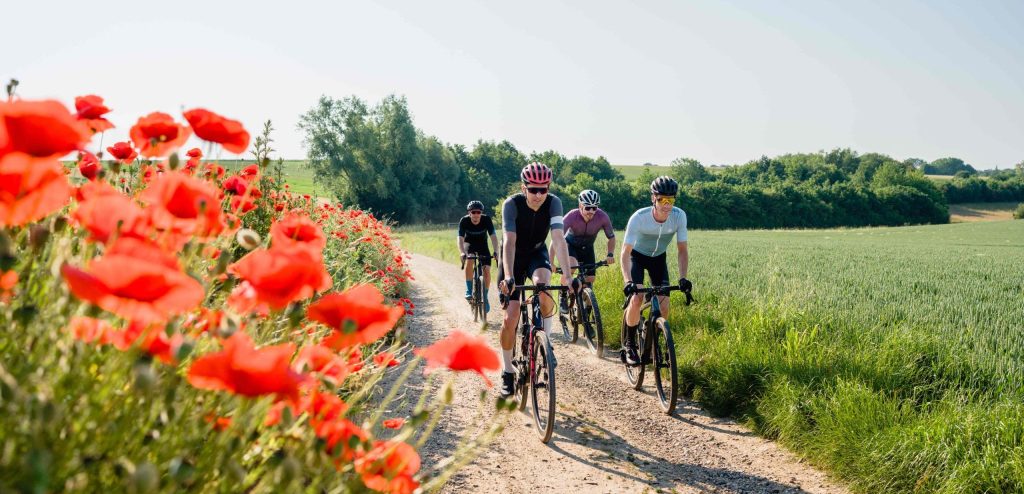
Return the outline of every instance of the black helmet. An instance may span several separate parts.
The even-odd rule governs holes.
[[[670,177],[666,176],[660,176],[652,181],[650,188],[652,194],[660,195],[675,196],[678,191],[678,183]]]
[[[481,210],[481,212],[484,208],[482,202],[475,200],[469,202],[466,207],[467,212],[468,211],[477,210]]]

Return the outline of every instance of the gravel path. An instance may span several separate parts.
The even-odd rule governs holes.
[[[608,353],[602,360],[590,355],[583,343],[573,345],[563,341],[556,323],[553,342],[559,364],[557,370],[558,414],[551,443],[542,445],[527,413],[514,412],[501,436],[470,465],[459,471],[446,485],[443,492],[537,493],[542,492],[603,493],[632,492],[723,492],[792,493],[846,492],[845,488],[774,443],[758,437],[731,420],[710,417],[694,404],[683,400],[672,417],[662,413],[649,384],[643,393],[630,388],[616,354]],[[412,259],[413,274],[412,299],[417,307],[408,327],[408,338],[414,346],[424,346],[444,336],[453,328],[479,332],[463,297],[464,288],[459,267],[417,254]],[[449,454],[465,429],[472,434],[481,416],[493,414],[495,387],[483,401],[480,394],[486,387],[478,376],[465,373],[457,378],[454,400],[422,452],[426,468]],[[486,334],[497,349],[500,312],[492,309]],[[417,375],[409,385],[408,395],[416,396],[426,381]],[[495,383],[501,382],[499,373],[488,376]],[[499,307],[492,289],[492,307]]]

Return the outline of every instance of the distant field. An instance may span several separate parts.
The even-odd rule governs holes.
[[[690,231],[691,278],[699,304],[683,310],[675,297],[670,324],[675,333],[683,387],[712,412],[743,417],[760,433],[779,440],[851,482],[858,492],[941,492],[1022,491],[1024,479],[1017,467],[1024,459],[1024,335],[1021,331],[1024,297],[1024,220],[911,227],[788,231]],[[596,285],[608,340],[614,349],[619,336],[622,279],[617,266],[600,271]],[[454,230],[401,233],[402,247],[455,262]],[[674,255],[670,255],[670,271],[675,279]]]
[[[661,171],[667,171],[667,167],[654,166],[648,167],[641,165],[613,165],[613,167],[622,173],[626,180],[633,180],[641,175],[645,167],[646,168],[651,168],[652,173],[658,174]]]
[[[290,190],[299,194],[309,194],[315,196],[324,196],[330,193],[321,185],[316,184],[314,180],[314,172],[306,166],[306,160],[284,160],[284,166],[283,173],[285,181],[290,186]],[[254,160],[219,160],[218,163],[227,169],[232,171],[240,169],[244,165],[252,164]]]
[[[949,209],[952,223],[1009,220],[1013,219],[1013,211],[1017,208],[1018,202],[994,202],[992,203],[971,203],[953,204],[949,205]]]

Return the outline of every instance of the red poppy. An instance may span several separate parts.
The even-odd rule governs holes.
[[[197,137],[207,141],[219,143],[227,150],[238,155],[245,152],[249,144],[250,136],[239,121],[228,119],[222,116],[204,109],[198,108],[184,112],[184,116],[196,133]]]
[[[289,248],[298,247],[309,248],[321,253],[326,246],[327,240],[322,228],[304,214],[290,213],[277,220],[271,225],[270,234],[273,248]]]
[[[126,351],[136,344],[141,349],[164,363],[171,364],[175,363],[174,355],[184,340],[183,336],[179,333],[168,336],[163,325],[152,325],[133,321],[122,330],[108,329],[102,342],[111,344],[119,350]]]
[[[19,152],[15,152],[0,156],[0,226],[14,226],[23,225],[40,219],[62,208],[67,204],[72,192],[63,168],[56,158],[38,158]]]
[[[113,329],[109,322],[95,318],[78,316],[72,318],[68,325],[68,329],[76,339],[89,343],[105,343],[105,338],[107,337],[107,333]]]
[[[0,301],[7,302],[14,294],[14,289],[20,279],[16,271],[5,271],[0,277]]]
[[[213,429],[219,432],[226,430],[231,426],[232,420],[230,417],[219,417],[215,414],[211,412],[204,417],[205,421],[210,424]]]
[[[205,238],[216,235],[224,230],[225,226],[217,190],[213,184],[189,176],[183,172],[171,171],[154,180],[142,194],[141,199],[147,206],[147,211],[155,228],[185,235],[194,235]]]
[[[97,177],[101,168],[98,158],[93,154],[89,152],[82,152],[78,162],[78,168],[83,177],[91,181]]]
[[[142,156],[151,158],[167,156],[185,143],[191,134],[191,130],[186,126],[176,123],[170,115],[160,112],[154,112],[138,119],[137,123],[130,129],[130,137]]]
[[[248,335],[242,331],[238,331],[224,342],[223,351],[202,355],[189,368],[187,379],[195,388],[213,390],[224,390],[239,395],[252,397],[272,394],[295,401],[298,397],[299,386],[305,378],[291,369],[290,361],[296,347],[292,344],[283,344],[256,349]]]
[[[354,462],[355,470],[361,477],[366,487],[376,491],[392,494],[411,494],[420,484],[412,477],[419,471],[421,464],[420,456],[412,446],[406,443],[397,441],[376,441],[372,449]]]
[[[208,163],[206,166],[205,175],[208,178],[218,179],[224,176],[226,172],[224,168],[216,164],[212,163]]]
[[[104,103],[103,98],[95,95],[87,95],[75,97],[75,105],[78,119],[84,121],[93,132],[102,132],[114,128],[114,125],[102,116],[111,111]]]
[[[405,423],[405,418],[392,418],[394,419],[388,419],[383,421],[382,426],[389,429],[400,429]]]
[[[239,175],[248,180],[254,179],[259,177],[259,168],[257,164],[253,164],[245,167],[239,171]]]
[[[470,335],[460,330],[454,330],[449,336],[424,349],[417,349],[415,353],[426,360],[428,369],[436,367],[446,367],[455,371],[474,371],[481,375],[487,384],[491,385],[484,372],[488,370],[497,370],[500,365],[499,357],[483,337]]]
[[[61,271],[72,293],[78,298],[127,319],[141,323],[162,322],[175,315],[187,313],[196,307],[203,300],[205,293],[199,282],[180,271],[163,264],[117,252],[90,261],[88,269],[83,270],[68,264],[63,265]]]
[[[321,375],[325,379],[337,386],[347,377],[351,370],[348,359],[339,355],[328,347],[320,345],[309,345],[301,349],[295,361],[295,367],[301,371],[306,368]]]
[[[245,179],[238,175],[234,175],[224,180],[222,185],[224,190],[229,194],[244,195],[249,185]]]
[[[193,148],[189,150],[186,154],[189,158],[193,158],[197,159],[202,158],[203,154],[201,150],[198,148]]]
[[[138,154],[129,142],[118,142],[106,149],[111,154],[110,155],[124,164],[130,164],[138,155]]]
[[[400,361],[396,359],[392,353],[384,351],[379,353],[375,355],[373,359],[375,364],[379,367],[393,367],[399,365]]]
[[[314,426],[315,434],[325,441],[328,453],[339,456],[339,462],[350,462],[355,458],[357,449],[361,446],[357,444],[353,447],[353,438],[360,442],[368,440],[368,435],[365,431],[349,420],[343,419],[324,421]]]
[[[62,103],[51,100],[42,101],[22,101],[0,102],[0,158],[5,154],[19,152],[38,158],[47,157],[59,158],[73,151],[82,149],[90,138],[90,132],[86,125],[75,118]]]
[[[79,204],[72,213],[72,217],[78,224],[89,232],[90,239],[98,242],[105,243],[116,233],[122,236],[144,237],[148,229],[148,224],[146,216],[142,209],[131,199],[120,193],[104,182],[97,182],[103,185],[99,187],[89,188],[83,187],[78,191],[82,197]]]
[[[384,297],[374,285],[358,285],[340,293],[328,294],[307,308],[307,315],[310,320],[320,322],[334,329],[331,335],[324,339],[323,344],[335,348],[344,348],[373,342],[384,336],[392,329],[404,312],[401,307],[384,305]]]
[[[305,249],[288,250],[274,249],[259,249],[251,252],[229,267],[228,271],[248,282],[254,291],[258,303],[265,304],[274,309],[282,309],[292,302],[309,298],[315,293],[330,288],[333,282],[320,257]]]

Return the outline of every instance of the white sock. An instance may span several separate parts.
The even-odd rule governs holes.
[[[553,326],[554,315],[550,317],[543,318],[543,327],[545,332],[548,337],[550,337]]]
[[[512,362],[512,358],[513,350],[508,350],[502,349],[503,365],[503,372],[515,372],[515,370]]]

